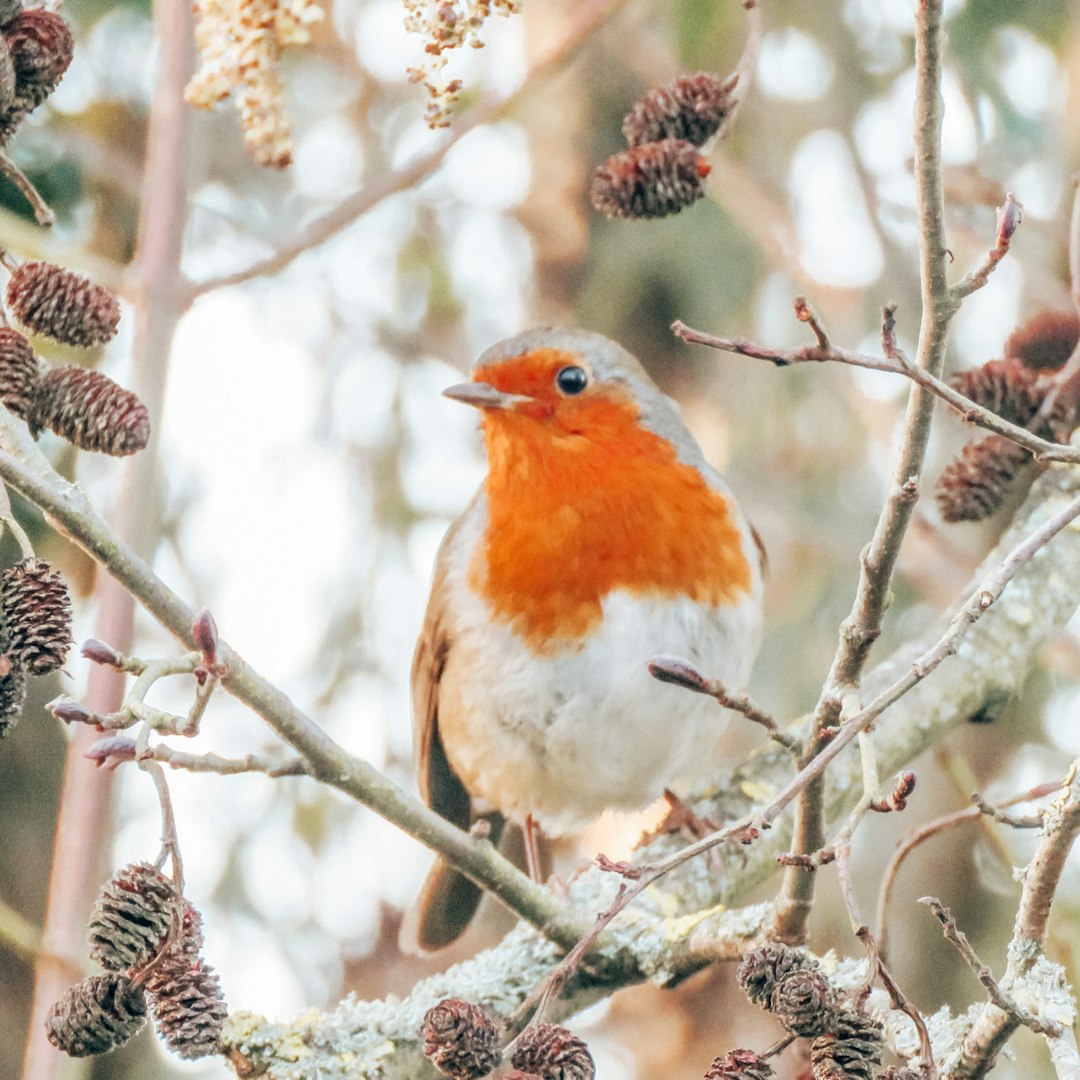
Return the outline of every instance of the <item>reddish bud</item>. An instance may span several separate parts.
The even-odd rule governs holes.
[[[122,665],[123,659],[117,651],[107,644],[97,639],[87,639],[81,647],[81,655],[95,663],[120,669]]]
[[[103,767],[111,771],[116,769],[122,762],[135,760],[136,752],[136,744],[134,740],[126,736],[117,735],[102,738],[98,740],[89,748],[83,757],[94,762],[99,768]]]
[[[199,612],[193,625],[192,632],[197,647],[201,650],[205,663],[212,666],[216,663],[219,637],[216,623],[210,611],[204,608]]]
[[[48,704],[46,708],[53,716],[66,724],[75,723],[97,724],[97,718],[95,714],[76,701],[59,698]]]
[[[999,242],[1008,243],[1023,220],[1023,207],[1014,197],[1012,193],[1007,193],[1004,204],[998,209],[997,222],[997,234]]]
[[[708,679],[688,661],[679,657],[666,655],[660,655],[652,658],[647,665],[650,674],[659,681],[676,685],[698,693],[709,694]]]

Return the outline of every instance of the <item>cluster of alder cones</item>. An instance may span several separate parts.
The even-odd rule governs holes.
[[[146,447],[150,432],[149,413],[139,398],[100,372],[79,365],[47,366],[38,358],[26,336],[10,326],[0,327],[0,401],[12,414],[26,421],[35,436],[45,427],[82,449],[122,457]],[[31,333],[76,347],[87,348],[107,343],[115,335],[121,313],[116,298],[105,288],[72,271],[42,260],[20,263],[11,273],[6,292],[6,309],[11,318]]]
[[[1039,314],[1015,331],[1005,344],[1004,357],[957,373],[949,380],[954,389],[981,406],[1043,438],[1066,442],[1077,425],[1078,402],[1073,394],[1058,396],[1047,412],[1043,405],[1055,384],[1054,375],[1066,364],[1080,340],[1080,319],[1075,312],[1047,311]],[[948,464],[939,478],[936,495],[940,513],[946,522],[985,520],[998,510],[1023,479],[1032,475],[1033,457],[1027,449],[1002,436],[990,433],[968,442],[957,457]]]
[[[142,1029],[151,1010],[160,1036],[174,1053],[189,1060],[219,1053],[221,1035],[228,1012],[216,973],[202,958],[203,936],[200,914],[171,880],[149,863],[133,863],[117,871],[101,892],[87,932],[92,956],[106,971],[72,986],[50,1010],[45,1029],[51,1043],[74,1058],[102,1054],[121,1046]]]
[[[45,675],[62,667],[72,644],[72,608],[67,588],[61,576],[43,560],[28,558],[4,570],[0,578],[0,738],[6,737],[18,723],[26,701],[28,676]]]
[[[498,1077],[502,1080],[594,1080],[596,1073],[595,1063],[584,1041],[563,1027],[549,1024],[530,1025],[504,1049],[505,1037],[500,1025],[482,1008],[461,999],[451,998],[439,1002],[426,1013],[420,1032],[424,1054],[443,1075],[454,1080],[479,1080],[484,1077]]]
[[[807,1080],[919,1080],[919,1071],[900,1065],[881,1067],[884,1052],[883,1027],[873,1016],[847,1004],[814,959],[801,950],[778,943],[767,943],[746,954],[738,973],[738,982],[750,1001],[776,1016],[791,1035],[811,1040]],[[420,1032],[424,1055],[450,1080],[481,1080],[488,1077],[504,1080],[595,1080],[595,1063],[584,1042],[565,1028],[547,1024],[531,1025],[506,1047],[501,1026],[481,1007],[454,997],[440,1002],[427,1012]],[[746,1049],[736,1049],[714,1059],[703,1080],[771,1080],[776,1076],[766,1057]]]
[[[594,207],[611,218],[636,219],[661,218],[680,211],[704,196],[704,181],[711,167],[698,148],[721,133],[733,107],[738,75],[722,76],[705,72],[680,75],[664,86],[653,88],[635,103],[621,124],[629,149],[614,155],[597,169],[591,181],[590,198]]]
[[[803,951],[778,943],[765,943],[747,954],[738,971],[738,983],[751,1002],[776,1016],[791,1035],[811,1040],[809,1069],[802,1075],[808,1080],[920,1080],[918,1070],[896,1065],[880,1068],[884,1050],[882,1024],[872,1016],[846,1004],[815,961]],[[770,1080],[776,1075],[764,1057],[745,1049],[736,1049],[715,1059],[705,1075],[705,1080]]]

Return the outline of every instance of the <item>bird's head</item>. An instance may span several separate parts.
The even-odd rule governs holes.
[[[444,396],[482,409],[485,430],[530,438],[584,438],[594,443],[616,442],[641,426],[670,441],[681,442],[685,431],[671,402],[660,392],[633,356],[605,336],[581,330],[555,327],[530,330],[492,346],[483,353],[472,372],[471,381],[445,389]]]

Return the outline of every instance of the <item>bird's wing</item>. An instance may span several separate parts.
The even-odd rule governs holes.
[[[420,795],[428,805],[442,816],[463,828],[468,828],[471,822],[471,802],[468,792],[451,767],[442,744],[438,726],[439,691],[448,656],[453,645],[447,610],[447,553],[461,524],[473,509],[475,502],[449,529],[438,552],[430,597],[423,624],[414,653],[411,676],[414,762]]]
[[[479,511],[478,498],[449,529],[437,555],[430,600],[414,654],[411,679],[415,768],[420,796],[433,810],[462,829],[468,829],[474,820],[470,795],[448,760],[439,731],[439,691],[454,637],[447,613],[447,555],[462,524]],[[467,927],[482,897],[482,890],[439,859],[431,868],[418,897],[406,914],[398,937],[403,950],[411,953],[435,951],[452,943]],[[489,815],[492,842],[497,843],[503,820],[494,813]]]

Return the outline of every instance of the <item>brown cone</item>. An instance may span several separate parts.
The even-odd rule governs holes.
[[[47,427],[81,449],[125,457],[146,447],[149,440],[150,424],[148,411],[138,397],[98,371],[76,365],[71,365],[50,370],[41,381],[32,426],[36,428]]]
[[[146,992],[151,998],[158,1033],[173,1052],[186,1059],[195,1059],[219,1053],[221,1036],[228,1013],[217,975],[201,956],[203,940],[201,917],[193,905],[186,903],[181,918],[178,937],[158,963],[150,970],[145,983]]]
[[[171,880],[150,864],[134,863],[119,869],[106,884],[99,895],[88,929],[91,956],[104,968],[115,971],[134,971],[142,968],[155,957],[165,940],[175,915],[179,914],[180,898]]]
[[[833,1021],[837,1002],[837,995],[826,977],[817,969],[804,968],[788,972],[779,979],[771,996],[769,1010],[773,1012],[789,1032],[801,1037],[811,1038],[824,1032]]]
[[[426,1012],[420,1031],[424,1054],[441,1073],[456,1080],[475,1080],[488,1074],[499,1063],[501,1056],[498,1046],[498,1030],[494,1022],[481,1007],[457,998],[449,998],[440,1002]]]
[[[1080,340],[1080,318],[1075,311],[1064,311],[1044,310],[1016,330],[1006,341],[1004,351],[1006,357],[1017,359],[1028,368],[1039,371],[1052,371],[1064,365]]]
[[[704,196],[703,180],[711,171],[708,163],[691,143],[684,140],[667,139],[660,142],[645,144],[614,155],[595,171],[590,187],[590,198],[593,206],[610,218],[635,219],[661,218],[678,212]]]
[[[754,1052],[743,1049],[736,1049],[723,1056],[716,1058],[705,1075],[704,1080],[771,1080],[775,1075],[771,1067]]]
[[[967,444],[958,456],[944,468],[937,483],[936,498],[941,515],[946,522],[977,521],[990,517],[1003,503],[1013,484],[1024,468],[1032,462],[1032,455],[1021,446],[995,433]]]
[[[737,972],[738,983],[751,1002],[766,1010],[771,1009],[773,996],[777,985],[784,976],[795,971],[805,970],[818,971],[818,964],[803,951],[778,942],[767,942],[749,951],[744,957]]]
[[[544,1080],[594,1080],[596,1073],[595,1063],[584,1041],[564,1027],[547,1024],[529,1026],[523,1031],[514,1048],[511,1062],[514,1067],[528,1073],[532,1073]]]
[[[22,263],[12,274],[7,287],[6,296],[9,309],[18,321],[33,333],[78,347],[90,347],[106,343],[116,334],[120,313],[117,301],[111,292],[81,275],[49,262],[34,260]]]
[[[31,558],[7,568],[0,577],[0,606],[9,641],[9,653],[33,675],[43,675],[62,667],[72,644],[71,626],[72,614],[70,598],[63,579],[46,561]]]
[[[0,662],[11,665],[6,674],[0,676],[0,739],[5,738],[13,731],[21,718],[25,706],[27,693],[27,679],[25,669],[18,663],[5,656],[0,658]]]
[[[622,130],[629,146],[637,146],[670,138],[686,140],[699,147],[719,131],[731,108],[735,79],[704,72],[695,74],[681,74],[669,83],[652,89],[636,102],[623,120]]]
[[[811,1060],[814,1080],[872,1080],[876,1065],[880,1064],[883,1050],[882,1024],[866,1014],[847,1011],[836,1014],[833,1030],[814,1039],[811,1048]]]
[[[42,103],[57,87],[72,60],[74,44],[69,27],[58,14],[38,8],[21,11],[2,31],[11,58],[15,79],[13,100],[0,117],[0,146],[8,140],[24,117]]]
[[[8,327],[0,327],[0,401],[12,414],[25,421],[29,421],[36,397],[41,375],[41,365],[26,338],[17,331]]]
[[[952,387],[979,405],[1015,424],[1024,426],[1036,415],[1046,390],[1040,385],[1037,373],[1024,366],[1018,359],[989,361],[978,367],[964,369],[954,374],[948,381]]]
[[[45,1023],[48,1040],[57,1048],[74,1057],[103,1054],[125,1043],[142,1028],[146,1020],[146,1001],[142,990],[134,987],[130,979],[120,974],[112,973],[90,977],[70,988],[50,1011]]]

